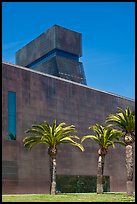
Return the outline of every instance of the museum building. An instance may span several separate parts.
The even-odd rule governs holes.
[[[74,124],[77,130],[77,135],[80,137],[91,133],[88,127],[96,123],[104,125],[106,117],[111,113],[116,113],[117,107],[126,108],[128,105],[133,111],[135,108],[135,101],[131,99],[111,93],[93,88],[87,85],[83,64],[80,60],[82,53],[82,34],[62,27],[58,25],[54,25],[46,31],[16,52],[16,65],[6,62],[2,62],[2,190],[4,194],[19,193],[50,193],[50,178],[49,157],[47,152],[48,146],[42,144],[35,147],[30,151],[24,148],[22,140],[26,137],[25,131],[31,128],[31,124],[37,124],[47,120],[51,125],[56,118],[58,124],[65,121],[68,125]],[[86,140],[83,144],[85,148],[84,153],[79,149],[68,144],[58,146],[57,163],[57,191],[64,192],[71,192],[71,188],[75,193],[79,186],[79,193],[84,188],[83,192],[94,192],[96,189],[95,183],[97,171],[98,146],[93,142]],[[110,191],[115,192],[122,191],[126,191],[125,147],[117,145],[115,149],[110,148],[105,161],[104,176],[105,182],[104,187],[105,191]],[[72,187],[72,180],[75,181],[76,189]],[[14,138],[9,137],[12,132]],[[88,184],[91,180],[93,183]],[[86,185],[89,186],[86,190]]]

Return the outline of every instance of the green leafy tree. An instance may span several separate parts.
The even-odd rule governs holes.
[[[107,117],[106,122],[111,122],[110,126],[114,126],[119,128],[122,130],[123,134],[123,142],[125,143],[125,147],[126,153],[125,151],[126,162],[127,180],[127,195],[131,196],[132,194],[133,196],[133,163],[134,165],[133,158],[133,144],[135,140],[135,111],[133,111],[128,107],[124,110],[118,107],[118,112],[115,114],[111,114]]]
[[[111,147],[115,148],[115,143],[118,143],[123,144],[120,140],[121,135],[122,137],[122,132],[106,126],[106,127],[100,125],[100,124],[96,124],[88,128],[93,130],[95,134],[94,135],[90,135],[84,136],[82,137],[81,142],[82,142],[86,139],[90,139],[95,141],[99,146],[98,155],[98,160],[97,177],[97,183],[96,192],[99,194],[103,193],[103,177],[104,167],[105,157],[108,152],[108,150],[109,146],[113,146]]]
[[[75,132],[75,126],[73,125],[67,126],[64,122],[59,124],[59,125],[56,124],[56,120],[55,119],[52,126],[50,126],[45,120],[44,122],[40,124],[32,125],[32,129],[27,130],[25,133],[33,134],[36,136],[30,136],[23,139],[24,146],[30,149],[36,145],[41,143],[49,146],[48,149],[48,153],[50,157],[50,163],[51,183],[50,193],[55,195],[56,191],[56,163],[57,147],[61,144],[69,143],[74,146],[80,148],[80,150],[84,151],[84,150],[83,146],[76,141],[80,139],[78,136],[74,136],[70,135],[74,132]]]
[[[12,140],[16,140],[16,135],[11,132],[9,135],[9,139]]]

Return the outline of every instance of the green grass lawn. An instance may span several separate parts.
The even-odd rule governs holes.
[[[2,195],[2,202],[135,202],[135,196],[130,197],[125,194],[127,193],[123,193],[119,192],[121,193],[105,193],[101,194],[91,193],[69,193],[53,195],[45,194],[28,194],[6,195]]]

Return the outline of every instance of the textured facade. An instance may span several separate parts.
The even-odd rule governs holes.
[[[88,129],[89,125],[97,123],[104,124],[106,116],[117,111],[117,107],[125,108],[129,106],[134,109],[134,101],[129,99],[105,92],[90,88],[90,87],[77,83],[34,70],[20,66],[14,65],[7,63],[2,63],[2,144],[2,161],[3,193],[49,193],[50,182],[49,167],[49,159],[46,146],[41,144],[30,151],[24,148],[22,140],[25,136],[24,131],[29,128],[35,123],[39,123],[46,120],[51,124],[56,117],[58,123],[65,122],[69,125],[73,123],[78,131],[77,134],[81,137],[86,134],[90,133]],[[97,165],[97,156],[98,146],[90,141],[84,141],[85,152],[81,152],[80,150],[69,145],[62,145],[58,147],[57,164],[57,175],[85,175],[92,176],[96,175]],[[118,145],[116,149],[109,149],[109,153],[106,157],[104,175],[109,176],[110,180],[110,191],[126,191],[126,179],[125,156],[125,148]],[[16,140],[8,141],[8,94],[9,90],[16,93]]]
[[[68,29],[55,25],[22,48],[16,53],[16,65],[4,62],[2,64],[2,185],[3,193],[49,193],[50,189],[49,157],[47,151],[47,146],[42,144],[37,146],[30,151],[25,148],[22,141],[26,136],[24,132],[32,126],[30,125],[40,123],[45,120],[52,124],[55,118],[58,123],[65,122],[69,125],[74,124],[77,130],[77,135],[81,137],[90,133],[88,127],[96,123],[104,124],[106,117],[111,113],[115,113],[118,107],[125,108],[129,105],[131,109],[135,109],[135,105],[134,101],[120,96],[91,88],[86,85],[86,80],[82,62],[78,61],[82,55],[81,34],[77,32]],[[86,176],[95,177],[97,173],[98,146],[93,142],[86,140],[83,144],[85,148],[84,152],[68,144],[59,146],[57,157],[57,172],[58,178],[62,176],[77,176],[81,177]],[[116,149],[110,148],[105,163],[104,175],[108,178],[109,186],[109,191],[126,191],[125,149],[118,144]],[[11,140],[11,133],[14,134],[14,137]]]
[[[54,26],[50,28],[18,51],[16,53],[16,64],[40,71],[73,81],[83,84],[86,84],[86,80],[85,76],[82,62],[79,62],[79,58],[82,56],[82,52],[81,39],[82,41],[81,33],[76,32],[62,27],[57,25],[54,25]]]

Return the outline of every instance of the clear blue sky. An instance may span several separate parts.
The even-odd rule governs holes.
[[[82,43],[83,55],[80,59],[83,63],[88,86],[123,96],[133,99],[135,98],[135,2],[12,2],[2,2],[2,60],[10,62],[15,64],[15,52],[30,41],[35,38],[55,24],[59,25],[78,32],[82,33]]]

